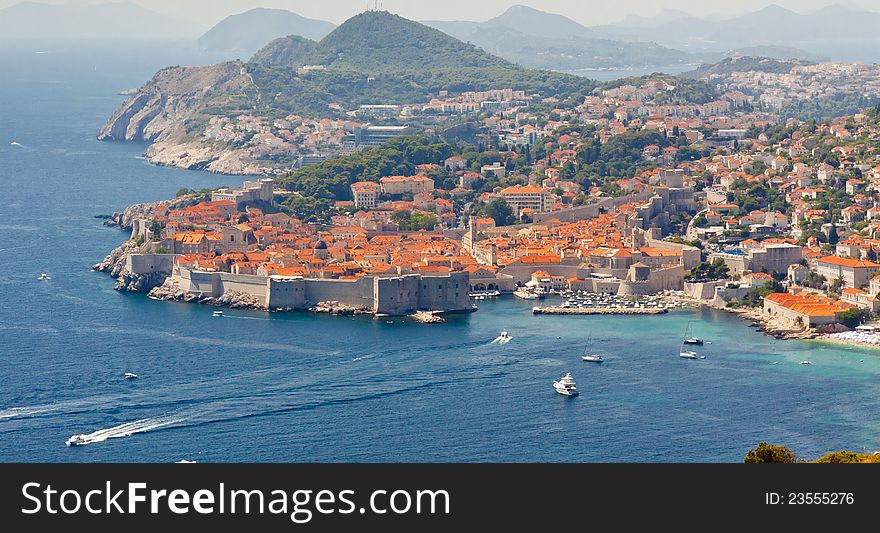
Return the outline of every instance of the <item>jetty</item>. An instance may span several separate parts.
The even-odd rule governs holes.
[[[640,315],[655,315],[668,313],[668,309],[662,308],[618,307],[584,307],[580,308],[562,307],[533,307],[533,314],[538,315]]]
[[[428,311],[418,311],[408,316],[413,319],[419,322],[424,323],[444,323],[445,319],[437,314],[436,312]]]

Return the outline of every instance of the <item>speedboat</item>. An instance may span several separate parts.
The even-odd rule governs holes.
[[[703,359],[706,357],[702,357],[697,354],[697,352],[692,351],[680,350],[680,355],[679,353],[680,358],[687,359]]]
[[[87,444],[87,436],[83,434],[78,434],[70,437],[65,443],[68,447],[73,446],[78,446]]]
[[[124,375],[124,379],[135,379],[139,377],[137,374],[130,372],[126,372]]]
[[[183,459],[179,461],[176,461],[176,464],[194,464],[197,462],[193,460],[187,460]]]
[[[570,372],[567,372],[564,376],[557,381],[553,381],[553,387],[557,393],[568,396],[575,396],[579,395],[579,391],[577,389],[576,384]]]
[[[691,345],[702,345],[704,344],[704,340],[699,338],[693,337],[689,338],[684,339],[684,344]]]
[[[212,316],[215,317],[223,317],[224,315],[222,310],[217,310],[213,312]]]
[[[502,331],[499,336],[495,338],[492,342],[492,344],[505,344],[511,341],[512,339],[507,331]]]
[[[804,365],[808,365],[812,364],[811,361],[807,360],[803,360],[805,361],[801,361],[800,364]]]
[[[37,279],[41,281],[44,281],[51,280],[51,277],[46,274],[47,273],[42,273]]]

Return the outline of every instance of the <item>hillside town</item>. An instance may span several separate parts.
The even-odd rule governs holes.
[[[214,273],[210,293],[220,296],[237,276],[257,279],[254,308],[307,308],[327,299],[379,313],[381,295],[376,291],[373,304],[362,304],[362,284],[379,280],[445,278],[457,287],[434,308],[418,294],[381,312],[473,311],[467,297],[495,291],[533,298],[566,291],[584,291],[633,298],[665,294],[694,303],[734,310],[762,323],[766,330],[788,336],[839,335],[868,321],[878,311],[880,230],[880,116],[874,108],[822,122],[782,118],[742,78],[715,100],[688,101],[670,79],[648,78],[585,96],[571,109],[550,98],[540,102],[522,92],[503,90],[439,97],[426,106],[366,106],[351,113],[352,120],[309,120],[294,116],[272,122],[253,116],[213,120],[204,134],[228,141],[251,143],[252,149],[315,153],[327,146],[349,155],[415,134],[408,126],[371,126],[367,121],[402,115],[476,113],[488,135],[481,150],[464,150],[413,166],[414,172],[352,180],[344,196],[329,204],[328,211],[306,216],[290,206],[306,199],[286,177],[246,181],[241,188],[215,190],[203,201],[174,209],[162,202],[131,226],[139,249],[127,259],[126,273],[137,276],[159,269],[165,276],[148,289],[161,292],[171,283],[177,295],[203,293],[195,274]],[[269,280],[333,280],[332,289],[277,306]],[[824,66],[796,73],[814,80],[836,80]],[[321,169],[322,156],[305,164]],[[603,150],[615,148],[610,160]]]

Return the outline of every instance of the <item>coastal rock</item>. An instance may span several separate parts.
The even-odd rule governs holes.
[[[233,309],[241,309],[266,310],[265,302],[252,295],[236,291],[228,291],[218,298],[214,299],[214,305],[224,306]]]
[[[346,316],[353,315],[370,314],[371,310],[361,307],[353,306],[335,301],[323,301],[308,309],[310,312],[323,313]]]
[[[161,273],[139,274],[134,274],[124,270],[117,278],[115,290],[122,291],[143,293],[147,293],[154,288],[163,284],[168,275]]]
[[[253,82],[240,61],[231,61],[203,67],[170,67],[158,71],[153,78],[128,99],[111,117],[98,133],[97,140],[136,141],[151,142],[185,132],[184,123],[193,112],[204,107],[208,102],[224,98],[225,89],[252,87]]]
[[[99,263],[93,265],[92,270],[99,272],[107,272],[112,278],[118,278],[124,270],[127,256],[130,254],[139,252],[140,247],[134,240],[128,240],[113,250]]]
[[[148,147],[146,155],[150,162],[157,165],[181,168],[192,170],[204,170],[218,173],[234,175],[266,175],[272,173],[271,169],[264,168],[247,158],[242,150],[226,148],[221,149],[195,141],[189,142],[183,142],[170,138],[158,140]]]
[[[110,118],[97,135],[98,140],[115,141],[135,141],[151,143],[146,152],[147,159],[153,164],[241,175],[264,175],[268,170],[249,160],[246,152],[240,149],[220,148],[202,137],[201,133],[207,124],[203,111],[208,108],[217,109],[229,106],[250,105],[250,102],[242,101],[243,95],[256,89],[253,80],[241,61],[230,61],[214,65],[197,67],[171,67],[160,70],[149,82],[135,92]]]
[[[198,298],[194,295],[190,295],[194,297],[189,300],[186,299],[188,296],[174,279],[169,277],[162,284],[151,289],[148,294],[148,297],[155,300],[171,301],[192,301]]]

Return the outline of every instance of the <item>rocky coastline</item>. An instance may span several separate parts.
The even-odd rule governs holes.
[[[253,295],[235,291],[228,291],[219,297],[207,296],[185,292],[173,278],[169,277],[159,285],[149,290],[148,297],[155,300],[164,301],[172,301],[188,303],[197,303],[233,309],[267,311],[266,305]]]

